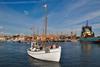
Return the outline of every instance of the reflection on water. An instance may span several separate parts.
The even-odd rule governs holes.
[[[93,50],[95,49],[93,48],[99,48],[100,46],[100,44],[91,44],[84,42],[85,43],[80,43],[81,47],[81,51],[83,51],[81,53],[86,56],[87,56],[91,55]]]
[[[91,44],[86,44],[88,43],[84,44],[81,44],[81,54],[82,52],[80,59],[81,57],[80,61],[80,65],[83,67],[87,67],[86,66],[91,63],[91,54],[93,49],[93,45]]]
[[[89,56],[93,48],[93,44],[81,44],[81,50],[84,55],[88,56]],[[86,54],[84,54],[84,53],[85,53]]]
[[[99,44],[91,44],[87,43],[83,42],[85,43],[80,43],[81,47],[81,52],[80,61],[80,65],[83,67],[89,67],[100,66],[100,65],[96,64],[95,61],[98,62],[100,62],[100,60],[98,56],[97,59],[99,59],[99,60],[93,59],[97,56],[94,54],[98,51],[95,49],[99,49],[100,51],[100,48],[96,45],[99,45],[100,46]],[[97,54],[100,55],[100,53]],[[94,51],[95,51],[95,52],[94,53]]]
[[[60,64],[61,63],[54,62],[44,61],[35,59],[29,56],[28,59],[29,57],[29,61],[31,65],[31,67],[61,67]]]

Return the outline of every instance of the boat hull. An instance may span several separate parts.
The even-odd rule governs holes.
[[[33,51],[27,50],[28,54],[29,55],[34,58],[41,60],[50,61],[59,62],[60,61],[61,53],[61,47],[59,45],[59,48],[54,49],[50,49],[50,53],[45,53],[45,51],[39,51],[35,52]]]
[[[97,44],[95,43],[100,44],[100,38],[94,37],[90,37],[92,38],[79,38],[81,39],[78,41],[82,42],[93,43]]]

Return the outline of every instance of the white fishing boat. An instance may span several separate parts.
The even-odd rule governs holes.
[[[41,50],[39,48],[35,49],[37,48],[32,48],[32,47],[29,49],[27,51],[30,56],[35,58],[38,59],[42,60],[51,61],[59,62],[60,61],[61,53],[61,46],[57,46],[59,47],[49,49],[51,48],[47,47],[46,48]]]
[[[61,46],[56,45],[46,46],[46,41],[42,44],[43,45],[41,50],[41,48],[37,42],[38,41],[33,41],[31,44],[31,48],[30,48],[27,50],[28,54],[29,55],[34,58],[41,60],[50,61],[59,62],[60,61],[61,53]],[[45,37],[46,39],[47,29],[47,15],[46,13],[45,20],[45,32],[44,35],[45,33]],[[47,4],[44,5],[46,12],[47,10],[46,7],[47,9]]]

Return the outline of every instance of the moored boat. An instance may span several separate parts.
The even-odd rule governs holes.
[[[91,43],[100,44],[100,38],[96,37],[93,37],[89,38],[79,38],[81,39],[78,41],[83,42]]]
[[[95,35],[93,31],[92,32],[92,27],[88,25],[88,21],[85,27],[84,25],[82,28],[81,36],[79,40],[81,42],[96,43],[100,43],[100,37],[95,37]]]

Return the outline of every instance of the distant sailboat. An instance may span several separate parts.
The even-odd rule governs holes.
[[[60,61],[61,53],[61,46],[55,45],[50,46],[46,46],[46,42],[47,28],[47,15],[46,13],[45,20],[45,29],[44,33],[45,37],[45,41],[43,42],[42,47],[40,47],[37,41],[33,41],[31,44],[31,48],[30,48],[27,50],[28,54],[29,55],[34,58],[42,60],[50,61],[59,62]],[[47,11],[47,4],[45,4],[44,7],[45,7],[45,11]]]

